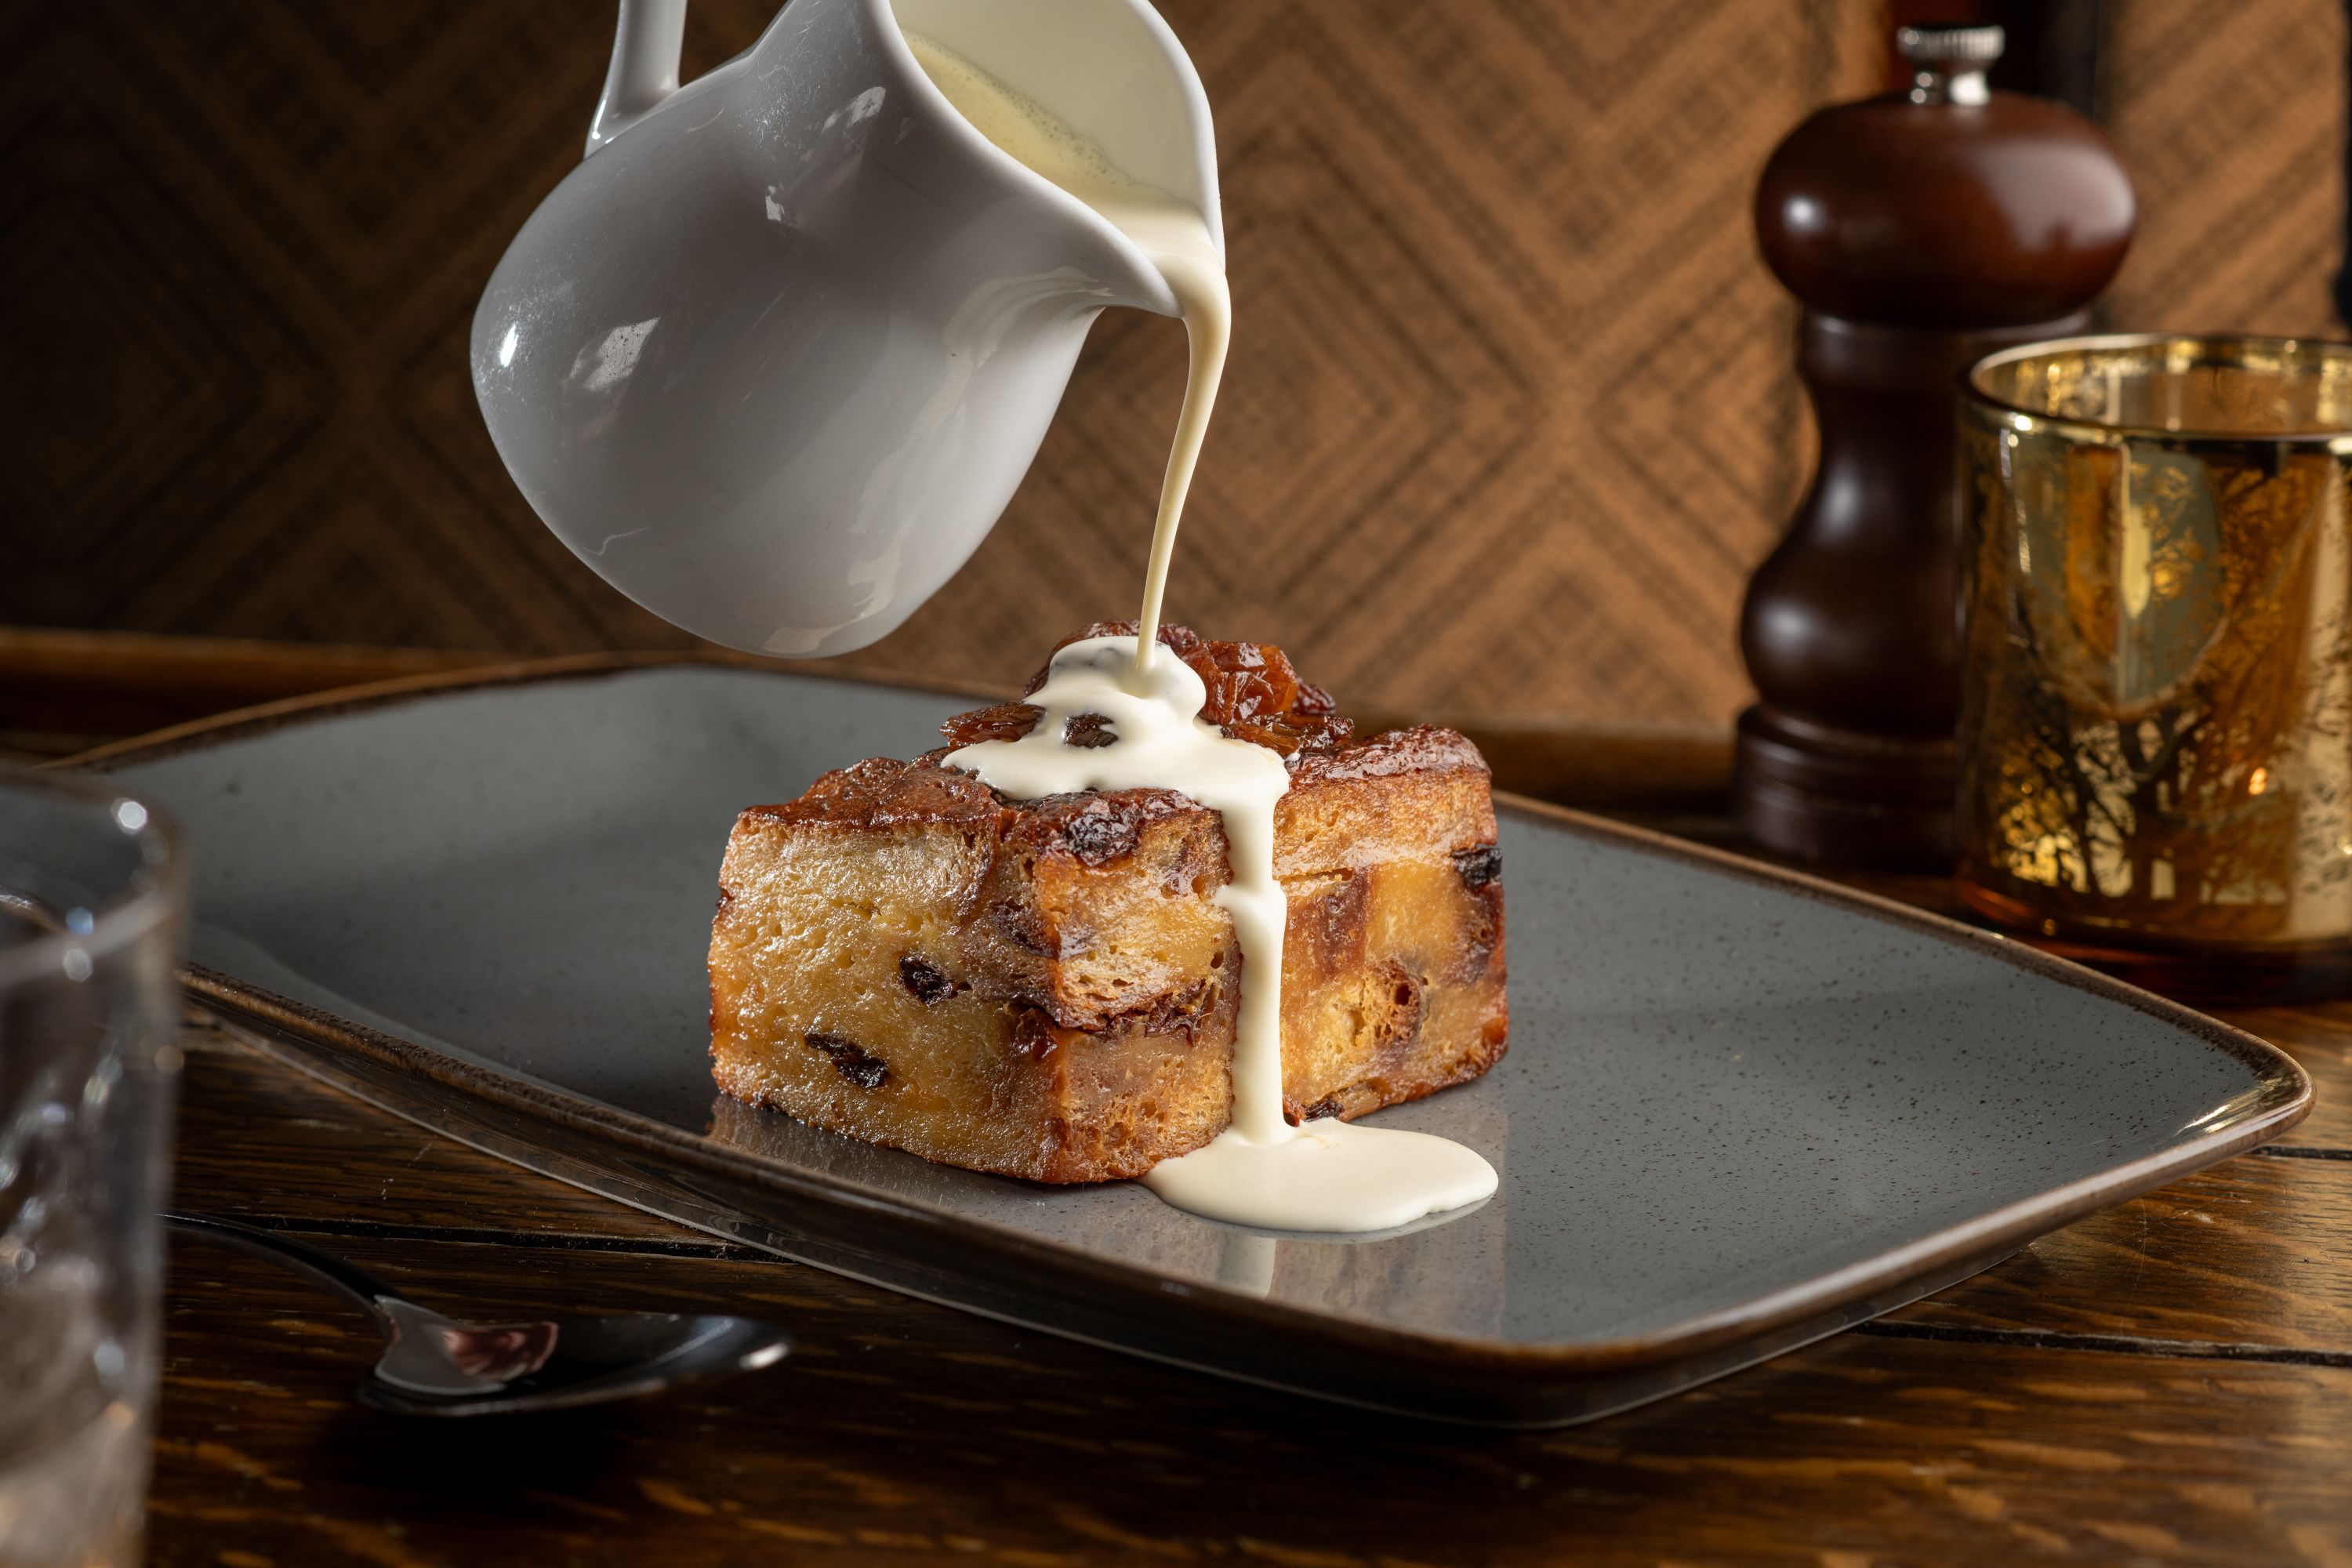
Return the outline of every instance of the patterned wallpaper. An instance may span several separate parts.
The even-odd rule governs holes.
[[[2213,0],[2111,0],[2104,115],[2139,186],[2144,217],[2134,252],[2107,298],[2105,318],[2119,330],[2230,330],[2343,337],[2329,291],[2344,249],[2347,23],[2342,0],[2230,0],[2227,25],[2217,26]]]
[[[1216,105],[1239,329],[1223,405],[1195,493],[1170,609],[1207,631],[1278,639],[1342,696],[1383,706],[1644,721],[1721,718],[1745,699],[1731,629],[1741,583],[1794,502],[1811,439],[1787,355],[1791,315],[1753,254],[1747,201],[1764,152],[1810,106],[1874,87],[1884,55],[1876,0],[1166,0]],[[540,653],[681,642],[572,561],[515,495],[480,427],[464,363],[471,305],[507,237],[575,157],[607,49],[605,8],[567,0],[218,0],[205,5],[0,0],[0,621]],[[2118,320],[2324,325],[2338,208],[2343,40],[2335,0],[2247,0],[2206,37],[2201,0],[2114,0],[2110,114],[2147,195],[2148,233],[2116,300]],[[1102,319],[1034,469],[993,538],[941,596],[856,665],[1015,681],[1066,627],[1130,609],[1183,363],[1175,323],[1118,314]],[[688,69],[724,59],[757,34],[770,0],[694,0]]]

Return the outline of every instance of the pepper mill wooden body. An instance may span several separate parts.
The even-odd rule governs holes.
[[[1958,666],[1954,389],[1969,364],[2000,346],[2081,331],[2089,304],[2120,266],[2137,219],[2132,185],[2111,145],[2090,121],[2053,101],[1988,90],[1983,72],[2001,50],[1998,26],[1905,27],[1898,43],[1917,74],[1908,91],[1826,109],[1803,123],[1774,152],[1759,181],[1755,214],[1763,257],[1803,306],[1798,358],[1821,430],[1819,468],[1784,539],[1751,578],[1741,616],[1741,651],[1760,699],[1738,721],[1734,811],[1747,835],[1770,850],[1816,863],[1937,868],[1951,859]]]

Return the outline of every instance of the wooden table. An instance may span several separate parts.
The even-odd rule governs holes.
[[[2266,1149],[2063,1230],[1935,1300],[1667,1402],[1570,1430],[1511,1435],[1370,1415],[1216,1381],[925,1305],[709,1238],[519,1170],[385,1115],[192,1024],[176,1167],[178,1204],[303,1234],[461,1316],[578,1308],[757,1310],[793,1325],[798,1349],[783,1366],[681,1397],[522,1421],[435,1424],[373,1415],[348,1397],[376,1347],[359,1314],[271,1266],[200,1245],[174,1250],[151,1531],[155,1563],[225,1565],[968,1561],[1016,1564],[1249,1560],[1295,1567],[1482,1562],[1895,1563],[2021,1561],[2352,1564],[2352,1005],[2228,1015],[2294,1053],[2320,1084],[2320,1107],[2286,1146]],[[1524,734],[1490,737],[1528,776],[1589,801],[1671,803],[1687,832],[1721,836],[1701,808],[1720,779],[1719,741]],[[1871,886],[1935,907],[1940,883],[1881,878]]]

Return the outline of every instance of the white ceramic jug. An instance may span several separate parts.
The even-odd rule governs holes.
[[[1035,453],[1094,316],[1111,304],[1176,314],[1176,302],[1143,253],[1097,214],[986,142],[933,85],[907,47],[901,25],[953,50],[1090,136],[1130,175],[1199,205],[1222,247],[1212,130],[1204,94],[1184,51],[1144,0],[793,0],[749,51],[682,88],[676,83],[686,0],[622,0],[614,63],[589,140],[589,154],[527,221],[494,273],[472,323],[472,368],[480,405],[501,458],[541,519],[606,581],[645,607],[702,637],[758,653],[823,656],[864,647],[897,626],[965,562],[998,517]]]

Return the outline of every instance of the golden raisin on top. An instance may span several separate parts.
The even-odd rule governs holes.
[[[1286,756],[1335,750],[1349,742],[1355,728],[1322,689],[1301,679],[1285,652],[1272,644],[1205,640],[1187,626],[1171,624],[1160,627],[1157,639],[1201,677],[1207,693],[1201,717],[1232,737],[1265,746]],[[961,745],[989,739],[1017,739],[1033,728],[1041,713],[1033,704],[1012,703],[958,716],[942,727],[950,742]],[[1082,639],[1137,634],[1136,622],[1096,622],[1055,644],[1055,652]],[[1051,658],[1027,685],[1024,695],[1033,695],[1045,683]]]

